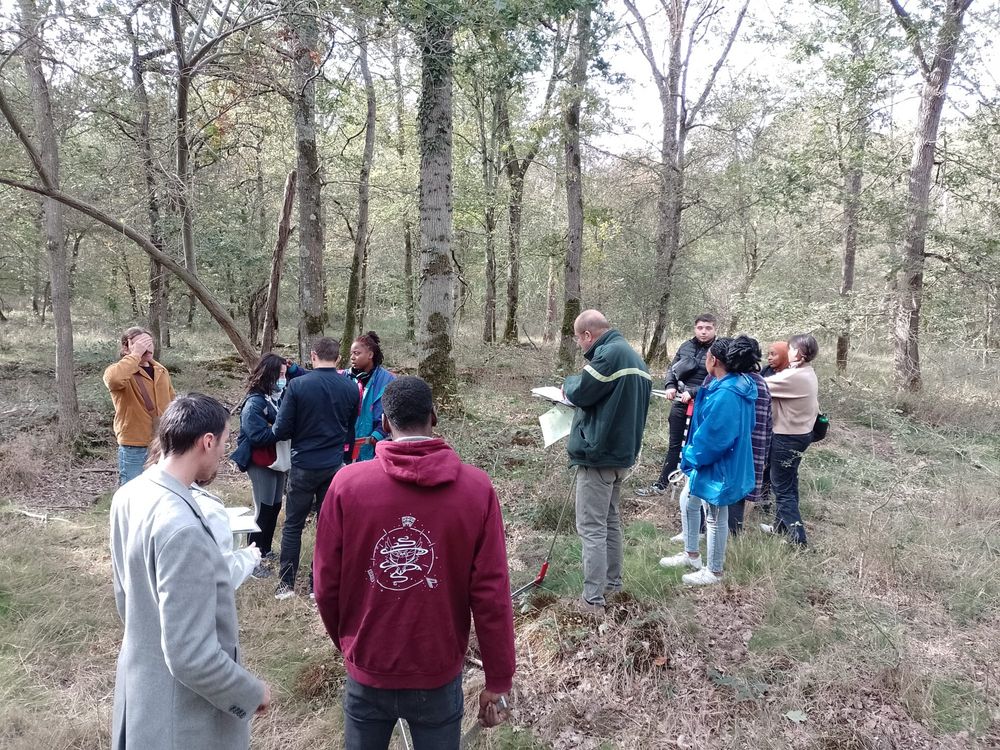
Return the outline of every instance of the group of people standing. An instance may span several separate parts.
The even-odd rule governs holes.
[[[309,372],[271,352],[262,356],[249,378],[233,460],[249,477],[260,531],[251,536],[251,549],[259,550],[257,576],[270,576],[277,520],[286,495],[276,598],[294,597],[304,522],[315,509],[318,533],[308,587],[334,646],[342,652],[348,676],[343,702],[346,747],[387,747],[397,718],[407,719],[416,748],[458,748],[464,705],[461,676],[473,620],[487,682],[479,697],[479,722],[491,727],[503,720],[515,667],[512,605],[501,507],[488,475],[462,460],[434,431],[436,418],[430,386],[417,377],[395,377],[384,368],[379,337],[371,332],[352,342],[350,369],[340,370],[338,341],[323,337],[313,343]],[[215,477],[228,440],[230,413],[215,398],[193,393],[175,397],[166,369],[153,360],[152,337],[132,328],[121,337],[121,359],[104,373],[115,404],[121,484],[111,504],[111,545],[116,604],[125,630],[118,662],[113,725],[113,746],[247,748],[250,718],[271,706],[270,688],[240,664],[234,591],[243,573],[226,564],[232,541],[214,519],[221,502],[204,489]],[[677,465],[685,479],[681,499],[683,552],[660,562],[694,569],[684,583],[703,584],[721,581],[730,518],[742,518],[742,502],[766,500],[765,475],[776,494],[776,523],[761,527],[804,545],[806,538],[798,508],[797,470],[817,412],[816,378],[809,364],[819,352],[814,338],[805,334],[771,346],[767,357],[773,371],[758,373],[762,353],[753,338],[716,338],[714,317],[700,315],[693,338],[682,346],[667,372],[666,395],[676,401],[670,417],[670,445],[660,481],[638,494],[663,494]],[[583,548],[583,611],[597,614],[622,587],[623,538],[619,506],[621,488],[640,451],[652,392],[652,377],[642,359],[599,311],[587,309],[575,320],[574,336],[588,362],[581,373],[566,378],[563,394],[577,407],[566,450],[576,473],[576,521]],[[699,534],[701,513],[708,529],[707,565],[700,563]]]
[[[666,373],[664,397],[673,402],[668,420],[669,441],[659,478],[650,486],[635,490],[638,496],[664,495],[672,485],[680,485],[681,532],[670,541],[684,543],[684,551],[661,559],[661,566],[693,569],[681,578],[688,585],[714,584],[722,581],[728,536],[741,532],[747,501],[767,507],[774,492],[774,522],[759,524],[763,532],[785,535],[789,542],[805,546],[807,539],[799,507],[798,470],[818,416],[818,381],[811,363],[819,353],[815,337],[803,333],[769,345],[766,368],[761,370],[762,353],[758,342],[748,336],[717,337],[715,315],[703,314],[696,318],[693,337],[679,347]],[[586,310],[576,319],[574,336],[588,363],[581,374],[568,377],[563,388],[564,397],[577,407],[567,447],[571,466],[576,466],[576,527],[582,542],[584,581],[581,608],[588,613],[602,613],[607,597],[622,589],[622,534],[619,507],[622,480],[639,456],[653,382],[644,361],[598,310]],[[707,537],[707,562],[702,562],[700,538]]]
[[[234,590],[247,576],[247,553],[261,547],[256,574],[265,577],[287,474],[286,520],[282,532],[278,600],[293,596],[304,520],[314,507],[317,513],[317,537],[309,587],[332,642],[342,652],[348,676],[344,697],[345,745],[350,748],[387,748],[397,719],[407,719],[415,748],[458,748],[464,709],[462,678],[471,625],[475,621],[486,680],[479,697],[479,724],[493,727],[503,719],[514,672],[513,616],[501,509],[489,476],[463,462],[445,441],[432,435],[436,419],[430,387],[417,377],[395,377],[384,369],[379,337],[371,331],[352,342],[350,370],[339,370],[339,342],[323,337],[312,344],[310,372],[273,354],[264,354],[252,372],[240,412],[241,431],[231,459],[249,475],[260,528],[249,547],[233,551],[230,527],[221,501],[205,489],[217,475],[228,440],[230,412],[214,398],[196,393],[173,395],[166,369],[152,359],[152,336],[134,328],[122,336],[122,358],[104,373],[115,404],[122,484],[112,501],[110,535],[116,606],[125,628],[116,673],[112,746],[153,748],[206,747],[245,750],[249,744],[249,719],[270,709],[271,689],[241,664]],[[146,410],[143,394],[156,388],[171,395]],[[289,467],[281,466],[277,444],[290,440]]]
[[[329,338],[317,339],[310,354],[312,369],[308,371],[270,352],[263,355],[251,374],[240,414],[240,434],[232,460],[250,479],[259,532],[250,535],[249,542],[259,549],[263,560],[254,575],[264,578],[271,574],[269,566],[275,557],[272,546],[287,476],[287,502],[282,533],[276,599],[294,597],[303,529],[310,512],[319,513],[333,477],[346,463],[373,459],[375,444],[385,438],[381,424],[384,388],[396,377],[383,366],[384,357],[378,335],[372,331],[358,337],[351,345],[349,369],[339,370],[339,342]],[[277,466],[277,443],[289,440],[290,466]],[[308,576],[309,594],[313,594],[313,575]]]

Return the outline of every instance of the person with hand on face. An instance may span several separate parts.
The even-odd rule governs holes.
[[[799,492],[798,473],[803,454],[811,443],[814,424],[819,413],[818,396],[818,380],[811,363],[819,353],[819,345],[811,334],[798,334],[788,340],[789,367],[765,378],[772,397],[773,433],[769,456],[771,486],[775,496],[775,520],[773,524],[761,524],[761,531],[786,534],[792,543],[804,546],[808,543],[799,507]]]
[[[246,750],[250,743],[249,719],[268,710],[271,699],[269,687],[239,664],[239,629],[231,572],[214,537],[209,521],[191,494],[191,483],[211,480],[223,456],[229,432],[229,411],[212,397],[193,393],[178,397],[165,409],[156,434],[163,454],[161,460],[115,493],[110,510],[110,541],[115,602],[124,630],[116,671],[111,744],[112,748]]]
[[[432,435],[436,420],[431,389],[421,378],[409,376],[395,379],[384,388],[382,431],[393,439],[377,443],[373,460],[349,465],[335,475],[318,520],[314,560],[316,605],[331,639],[342,655],[348,677],[343,697],[345,748],[387,748],[397,719],[407,720],[416,750],[458,749],[464,706],[462,675],[472,620],[485,673],[485,687],[479,698],[479,722],[492,727],[504,718],[502,707],[515,671],[513,620],[503,522],[499,500],[486,473],[463,462],[445,441]]]
[[[147,457],[148,449],[155,432],[155,424],[175,395],[167,368],[153,359],[154,343],[149,331],[134,326],[123,332],[120,341],[120,360],[105,369],[103,380],[111,395],[115,413],[114,430],[119,447],[119,484],[122,485],[141,474]]]
[[[646,497],[666,494],[670,476],[678,467],[687,419],[688,404],[695,396],[708,374],[705,364],[707,353],[716,337],[717,318],[712,313],[703,313],[697,317],[694,326],[694,336],[679,347],[667,371],[665,382],[666,398],[672,404],[668,420],[669,439],[668,448],[659,477],[652,485],[635,491],[636,496]],[[675,537],[675,541],[682,540]]]
[[[287,385],[272,429],[276,440],[291,440],[291,468],[289,472],[286,514],[281,540],[279,583],[274,596],[280,600],[292,598],[300,559],[302,532],[307,518],[314,507],[318,515],[333,476],[344,466],[344,447],[354,443],[354,428],[360,401],[357,386],[338,370],[340,343],[334,339],[322,336],[314,343],[310,356],[313,367],[312,371],[293,380]],[[309,590],[312,594],[313,575],[309,574]]]
[[[355,424],[355,440],[352,455],[354,461],[365,461],[374,458],[376,443],[386,437],[381,430],[381,418],[383,413],[382,396],[386,386],[395,379],[394,375],[382,366],[383,356],[378,335],[372,330],[352,341],[350,352],[350,377],[357,382],[361,399],[360,411]]]
[[[240,430],[236,449],[230,457],[241,471],[245,471],[250,479],[255,510],[255,521],[261,530],[249,535],[248,543],[258,546],[264,564],[257,567],[253,573],[256,578],[270,577],[271,571],[266,565],[274,559],[272,547],[276,525],[281,509],[287,473],[270,468],[277,458],[275,447],[277,440],[272,428],[277,416],[282,396],[287,384],[288,362],[274,353],[265,353],[261,358],[249,377],[246,394],[240,413]]]

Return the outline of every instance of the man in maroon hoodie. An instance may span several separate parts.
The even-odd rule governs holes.
[[[431,434],[436,421],[430,387],[418,377],[399,377],[384,389],[383,432],[393,439],[377,443],[374,460],[346,466],[333,478],[318,521],[314,565],[316,603],[330,637],[343,655],[348,675],[344,698],[346,748],[387,748],[396,720],[407,719],[416,748],[459,748],[463,710],[462,672],[470,633],[470,615],[474,621],[487,682],[480,696],[479,723],[490,727],[501,721],[500,702],[511,687],[515,664],[512,609],[501,507],[487,474],[462,462],[451,447]]]

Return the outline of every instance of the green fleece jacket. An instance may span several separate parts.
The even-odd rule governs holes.
[[[588,362],[581,374],[568,377],[563,386],[564,396],[577,407],[567,445],[570,465],[597,467],[629,467],[634,463],[639,453],[650,401],[652,382],[647,366],[618,331],[612,329],[603,334],[584,355]]]

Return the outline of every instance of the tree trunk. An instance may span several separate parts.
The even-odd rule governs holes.
[[[483,343],[490,344],[496,343],[496,285],[497,279],[496,258],[497,194],[499,179],[499,133],[500,102],[504,92],[497,86],[488,85],[483,81],[477,79],[472,82],[471,98],[475,110],[478,132],[482,179],[485,197],[483,222],[485,233],[485,294],[483,312]]]
[[[449,400],[456,396],[455,366],[452,354],[453,308],[453,271],[451,255],[452,231],[452,168],[453,122],[452,94],[454,54],[452,21],[444,10],[428,4],[420,36],[422,81],[418,123],[420,150],[420,286],[417,340],[418,372],[434,389],[438,399]]]
[[[171,0],[171,19],[177,69],[175,116],[176,164],[176,194],[174,200],[180,217],[181,241],[185,266],[192,275],[197,275],[197,261],[194,241],[193,198],[193,177],[190,164],[189,117],[190,94],[194,76],[194,72],[187,59],[182,18],[187,15],[186,3],[182,0]],[[187,323],[190,329],[193,325],[196,302],[196,296],[190,292]]]
[[[313,341],[316,337],[324,335],[327,318],[325,299],[324,252],[324,218],[321,199],[322,183],[316,133],[315,83],[319,42],[318,25],[315,17],[308,14],[292,14],[289,21],[295,33],[295,57],[293,81],[294,100],[293,104],[296,134],[299,250],[299,309],[300,317],[298,331],[300,361],[306,361]]]
[[[492,344],[496,342],[496,286],[497,278],[495,241],[496,229],[496,207],[489,198],[484,217],[485,235],[485,288],[483,328],[483,343]]]
[[[413,267],[412,228],[408,213],[403,220],[404,262],[404,304],[406,312],[406,341],[415,342],[415,309]],[[405,103],[398,32],[394,32],[391,38],[391,49],[395,90],[396,140],[396,151],[401,164],[405,163],[406,145],[404,122]]]
[[[658,92],[662,113],[661,160],[657,201],[658,223],[654,239],[655,253],[655,280],[659,290],[654,328],[644,355],[647,363],[666,361],[667,319],[672,292],[674,267],[681,249],[681,222],[682,218],[686,136],[711,93],[717,75],[725,61],[739,31],[749,5],[749,0],[745,0],[697,101],[689,102],[687,98],[686,83],[692,46],[706,35],[706,27],[721,8],[716,4],[707,4],[699,9],[689,29],[687,23],[688,2],[664,3],[669,32],[669,50],[665,70],[661,69],[656,60],[656,50],[643,17],[632,0],[625,0],[625,5],[635,20],[639,32],[628,26],[630,33],[649,64]],[[686,37],[689,42],[685,53],[684,44]]]
[[[522,210],[524,186],[524,172],[519,168],[513,171],[508,169],[510,188],[510,199],[508,209],[508,240],[509,240],[507,285],[506,292],[506,319],[503,338],[505,343],[518,343],[518,324],[520,261],[522,221]]]
[[[836,353],[836,366],[839,373],[843,374],[847,372],[853,314],[853,292],[855,277],[855,265],[858,241],[863,173],[863,157],[868,135],[868,114],[857,107],[853,109],[856,115],[851,122],[852,132],[848,142],[849,151],[846,171],[844,175],[844,231],[841,287],[839,292],[844,308],[843,324],[837,338]]]
[[[150,128],[151,114],[147,88],[145,82],[145,58],[140,54],[137,38],[130,18],[126,18],[124,22],[132,53],[130,66],[133,84],[133,92],[138,110],[138,125],[136,136],[144,182],[147,214],[150,227],[149,240],[159,249],[165,252],[160,214],[160,204],[156,175],[157,170],[152,148]],[[160,356],[165,325],[166,307],[163,265],[151,259],[149,263],[149,289],[150,299],[147,323],[154,342],[154,358]]]
[[[369,235],[370,175],[373,161],[376,121],[376,101],[374,84],[370,70],[368,56],[367,24],[362,20],[358,26],[359,62],[366,93],[366,117],[364,150],[358,184],[358,217],[355,231],[352,264],[348,285],[344,328],[340,352],[342,360],[347,361],[353,339],[363,316],[360,309],[362,275]]]
[[[590,28],[590,8],[588,4],[577,14],[576,51],[567,92],[564,113],[564,146],[566,165],[566,183],[568,230],[567,250],[564,269],[565,286],[563,316],[557,368],[566,374],[575,368],[576,350],[574,339],[574,321],[581,311],[581,267],[583,243],[583,205],[580,142],[580,122],[581,104],[587,79],[588,55]]]
[[[364,247],[361,267],[357,309],[358,313],[357,331],[359,336],[364,332],[367,306],[368,274],[368,264],[370,253],[370,242],[366,242]]]
[[[918,393],[922,386],[919,352],[919,336],[925,261],[925,249],[930,191],[935,149],[946,92],[961,36],[964,14],[972,0],[948,0],[943,21],[937,33],[931,64],[927,64],[919,48],[915,52],[925,77],[918,114],[908,185],[907,216],[901,252],[901,264],[897,285],[898,302],[894,339],[896,380],[900,389]],[[920,31],[910,25],[909,17],[894,1],[893,6],[911,38]]]
[[[555,338],[555,323],[558,312],[557,289],[557,265],[555,252],[550,250],[547,268],[546,303],[546,312],[543,336],[543,344],[551,344]]]
[[[80,431],[80,420],[73,364],[73,335],[66,253],[64,212],[62,204],[47,197],[42,204],[44,219],[44,233],[49,264],[51,297],[56,337],[55,367],[58,410],[58,430],[61,440],[72,441]],[[21,14],[22,54],[28,80],[38,142],[40,162],[45,171],[47,187],[59,190],[60,166],[58,145],[48,84],[42,66],[41,33],[41,20],[34,0],[19,0]]]
[[[119,262],[125,281],[130,303],[131,312],[134,319],[138,319],[142,315],[139,305],[137,290],[128,264],[127,255],[124,249],[122,249],[119,256]]]
[[[264,354],[273,350],[278,318],[278,301],[281,275],[284,264],[285,253],[291,230],[291,219],[295,198],[296,173],[293,169],[286,179],[278,232],[272,259],[265,309],[262,338],[261,350]]]

